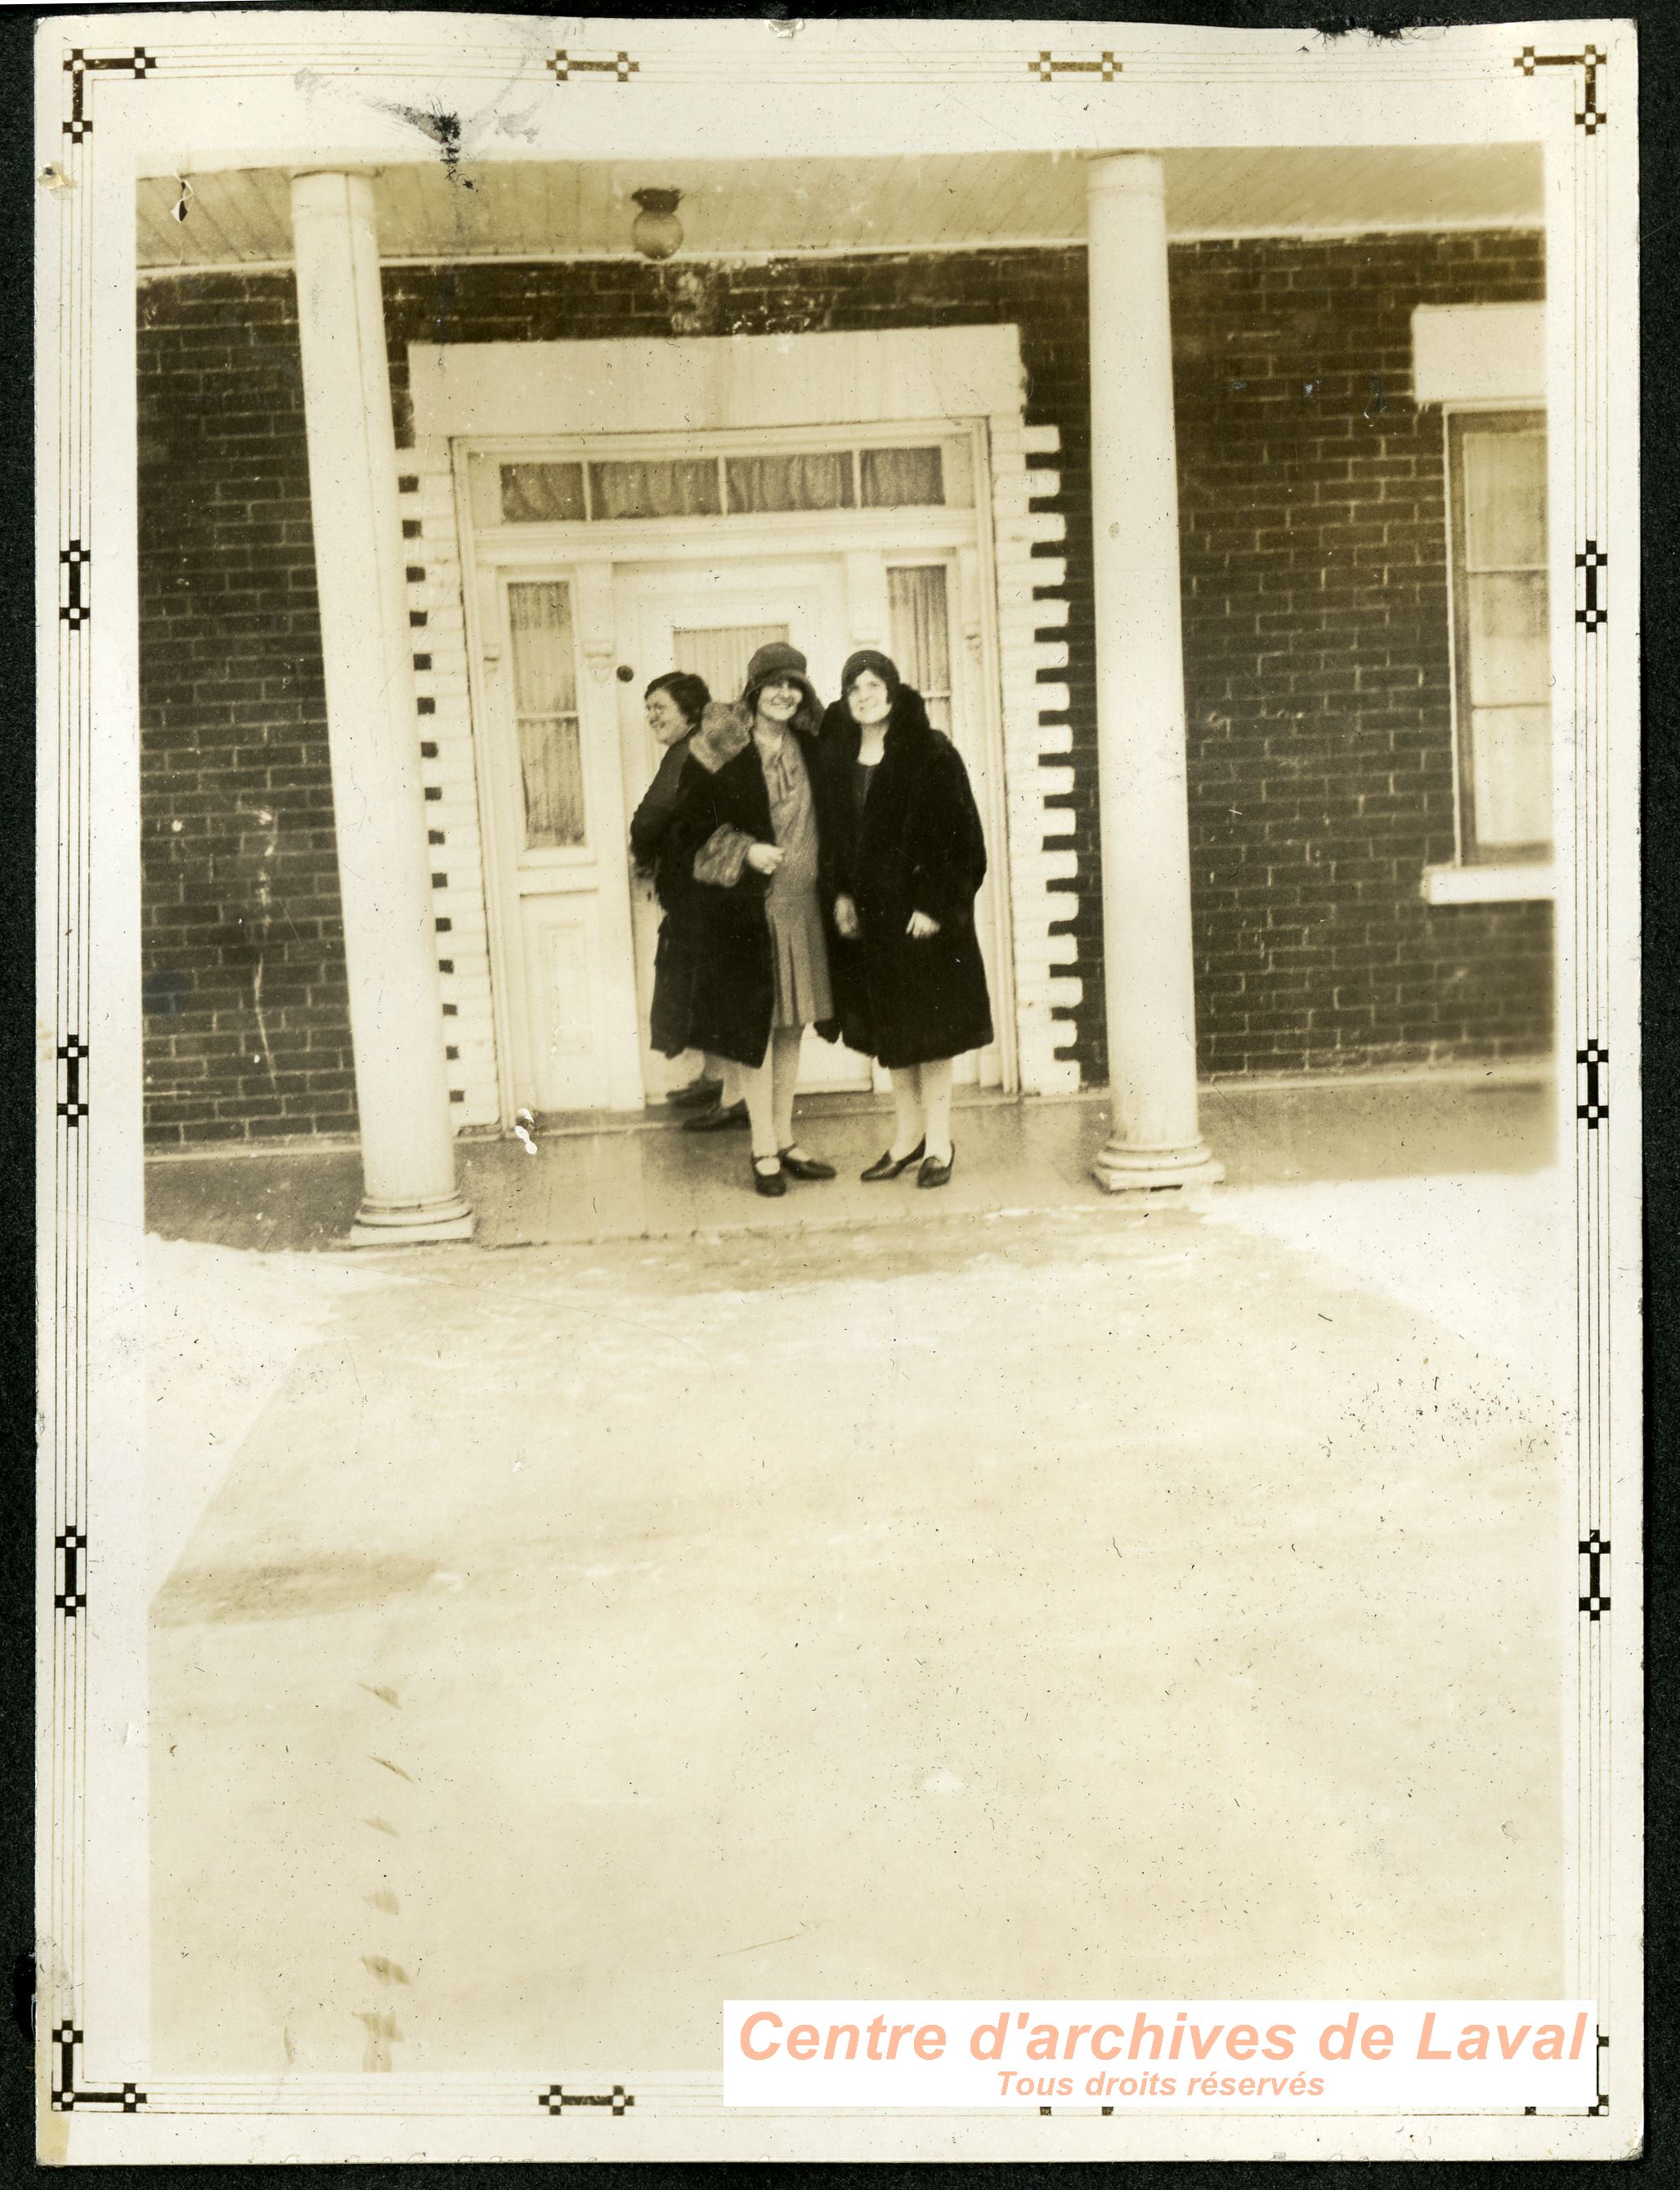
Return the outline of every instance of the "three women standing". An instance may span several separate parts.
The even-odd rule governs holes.
[[[841,939],[842,1038],[890,1070],[897,1126],[890,1148],[861,1174],[866,1181],[894,1178],[918,1162],[918,1186],[934,1189],[948,1182],[955,1155],[950,1131],[952,1061],[995,1038],[973,907],[987,869],[982,826],[963,763],[951,740],[931,726],[924,703],[885,655],[868,649],[851,655],[842,673],[842,699],[828,709],[820,730],[825,801],[824,882]]]
[[[753,655],[740,702],[706,705],[659,805],[659,830],[633,829],[633,842],[651,847],[667,918],[661,936],[653,1012],[654,1045],[670,1056],[696,1047],[735,1074],[752,1129],[752,1183],[761,1194],[785,1194],[787,1178],[831,1179],[835,1172],[794,1140],[792,1114],[803,1030],[809,1025],[881,1063],[892,1075],[897,1127],[888,1149],[861,1174],[867,1182],[898,1177],[914,1163],[921,1188],[942,1187],[951,1176],[951,1098],[954,1058],[995,1038],[973,911],[987,865],[981,822],[962,758],[888,656],[872,650],[854,654],[843,671],[841,699],[823,715],[797,649],[774,644]],[[691,723],[694,678],[661,678]]]

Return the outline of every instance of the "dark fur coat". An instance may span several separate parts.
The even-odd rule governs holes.
[[[754,843],[774,843],[768,790],[752,736],[751,711],[741,703],[712,703],[691,742],[673,816],[660,848],[657,887],[668,912],[679,912],[681,1010],[677,1009],[677,974],[667,983],[673,1010],[653,1030],[654,1045],[667,1056],[690,1047],[753,1068],[763,1063],[775,1008],[772,950],[765,906],[768,880],[746,864],[746,854]],[[816,733],[820,711],[809,694],[788,731],[797,740],[809,777],[820,843],[829,826]],[[831,959],[834,948],[831,902],[823,907]],[[831,1041],[838,1030],[831,1022],[817,1030]]]
[[[981,825],[963,761],[949,739],[931,727],[920,695],[900,686],[861,818],[857,815],[854,785],[861,732],[843,701],[830,707],[823,721],[820,748],[828,822],[824,838],[825,898],[849,894],[856,905],[863,931],[860,942],[843,945],[835,973],[843,1040],[893,1069],[953,1058],[988,1045],[994,1038],[987,983],[975,930],[973,905],[988,865]],[[939,922],[936,935],[912,941],[905,928],[917,911]]]

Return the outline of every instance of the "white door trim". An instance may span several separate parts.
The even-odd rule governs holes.
[[[670,434],[673,419],[695,434],[741,428],[763,433],[782,428],[1021,415],[1024,385],[1018,332],[1011,324],[797,335],[409,345],[410,380],[417,436],[523,437],[536,429],[551,434]]]
[[[979,575],[981,687],[996,773],[985,813],[997,879],[996,958],[999,1061],[1005,1083],[1029,1094],[1072,1092],[1081,1084],[1077,1065],[1057,1053],[1072,1030],[1053,1014],[1081,999],[1078,941],[1064,929],[1079,910],[1074,851],[1045,841],[1066,836],[1070,816],[1044,802],[1073,786],[1070,759],[1065,684],[1047,680],[1066,664],[1067,602],[1040,593],[1063,582],[1062,519],[1031,506],[1059,486],[1054,469],[1029,468],[1028,457],[1054,457],[1056,430],[1024,423],[1018,332],[1007,325],[765,339],[780,360],[763,363],[798,419],[728,417],[712,437],[796,445],[857,429],[864,445],[974,434],[974,507],[691,520],[670,533],[671,548],[718,558],[884,548],[891,558],[944,549]],[[604,421],[622,448],[639,408],[614,376],[614,401],[596,411],[563,395],[546,413],[536,392],[599,377],[621,354],[693,349],[684,343],[456,344],[415,381],[420,438],[396,457],[422,525],[407,527],[426,568],[411,571],[411,607],[431,610],[432,634],[414,643],[435,653],[436,752],[422,763],[448,828],[451,896],[457,912],[453,971],[444,979],[457,1123],[512,1126],[511,1067],[504,982],[490,975],[489,925],[502,893],[480,824],[488,791],[477,763],[482,675],[474,599],[478,555],[463,445],[476,411],[490,440],[534,455]],[[639,524],[560,527],[509,526],[495,540],[497,561],[647,560],[656,527]],[[518,378],[519,402],[498,417],[474,396],[477,367],[491,350]],[[671,412],[650,418],[641,413],[640,434],[669,440]],[[851,351],[844,372],[814,368],[838,341]],[[888,368],[906,357],[920,381],[906,393]],[[743,382],[735,371],[725,409],[741,402]],[[451,429],[450,389],[464,391]]]

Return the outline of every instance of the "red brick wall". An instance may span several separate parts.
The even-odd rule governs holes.
[[[355,1119],[293,286],[290,274],[150,281],[139,292],[139,447],[143,974],[145,1001],[146,1136],[153,1146],[353,1131]]]
[[[1535,236],[1459,235],[1181,246],[1172,252],[1200,1041],[1205,1071],[1263,1071],[1535,1053],[1549,1041],[1551,914],[1545,905],[1423,906],[1421,868],[1453,854],[1440,420],[1410,403],[1410,314],[1416,304],[1508,301],[1541,294],[1541,245]],[[148,977],[191,978],[182,1009],[148,1018],[151,1133],[162,1140],[339,1130],[353,1121],[291,280],[216,275],[147,284],[141,309],[142,580]],[[548,340],[1015,321],[1029,371],[1029,419],[1060,429],[1075,791],[1062,800],[1080,867],[1069,894],[1086,989],[1066,1045],[1091,1081],[1104,1078],[1083,252],[1070,249],[677,269],[627,261],[389,269],[386,298],[398,436],[406,438],[409,341]],[[271,838],[237,807],[273,814]]]
[[[1200,1057],[1203,1072],[1261,1072],[1539,1053],[1550,1044],[1552,915],[1546,903],[1427,907],[1418,894],[1422,868],[1455,857],[1442,414],[1411,403],[1410,315],[1416,305],[1529,301],[1543,294],[1543,245],[1534,235],[1459,235],[1200,244],[1173,250],[1172,283]]]

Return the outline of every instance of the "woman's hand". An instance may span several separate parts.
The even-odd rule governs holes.
[[[861,936],[861,923],[854,900],[849,894],[842,894],[836,898],[834,908],[835,924],[840,935],[845,940],[856,940]]]
[[[920,911],[913,911],[905,932],[911,939],[927,939],[939,932],[939,922]]]
[[[746,864],[757,872],[766,877],[773,876],[782,862],[785,856],[783,848],[772,843],[757,842],[746,853]]]

